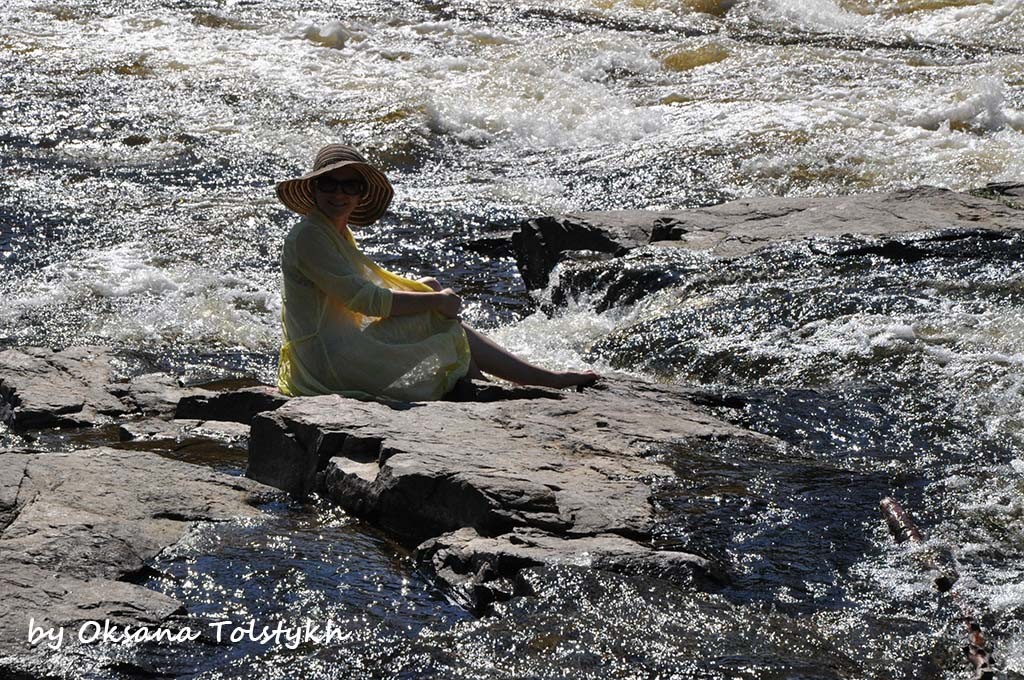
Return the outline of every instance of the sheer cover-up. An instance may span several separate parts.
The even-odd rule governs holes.
[[[278,387],[286,395],[293,396],[335,393],[363,399],[382,397],[405,401],[440,399],[469,369],[470,349],[460,321],[432,312],[390,317],[393,290],[431,292],[427,285],[386,271],[362,253],[347,228],[341,234],[322,214],[315,212],[294,226],[285,239],[281,259],[283,279],[281,316],[283,337],[279,360]]]

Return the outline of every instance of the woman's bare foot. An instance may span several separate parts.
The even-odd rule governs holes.
[[[593,371],[566,371],[553,373],[552,383],[546,386],[557,388],[578,387],[585,387],[593,385],[601,376]]]

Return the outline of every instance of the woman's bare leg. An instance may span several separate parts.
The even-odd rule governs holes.
[[[581,372],[577,371],[556,372],[533,365],[515,356],[463,322],[463,324],[471,350],[472,359],[479,370],[517,384],[542,386],[558,388],[592,384],[600,377],[592,371]]]
[[[471,354],[468,371],[465,377],[471,379],[489,382],[489,378],[482,372]]]

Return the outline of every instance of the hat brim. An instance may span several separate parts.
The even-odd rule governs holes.
[[[371,224],[382,217],[390,204],[394,194],[393,187],[385,175],[373,166],[359,161],[339,161],[297,178],[276,183],[276,193],[280,201],[291,210],[302,215],[310,215],[316,208],[313,184],[316,178],[343,167],[351,167],[359,172],[367,182],[368,191],[349,217],[349,223],[363,226]]]

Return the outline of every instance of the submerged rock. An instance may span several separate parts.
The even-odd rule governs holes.
[[[433,642],[450,653],[443,656],[437,677],[458,676],[468,666],[481,677],[501,663],[514,663],[515,678],[802,678],[828,679],[869,677],[854,659],[849,658],[831,620],[792,612],[769,600],[728,598],[720,594],[685,588],[639,574],[617,574],[572,564],[525,567],[512,580],[513,598],[494,606],[494,615],[430,635]],[[892,666],[901,671],[892,677],[914,677],[921,665],[919,658],[904,659],[897,651],[901,637],[896,636]]]
[[[668,580],[678,584],[692,582],[695,577],[716,577],[715,568],[707,559],[683,552],[653,549],[619,535],[607,534],[579,537],[562,537],[532,528],[517,527],[512,532],[494,537],[482,536],[473,528],[464,528],[424,542],[416,550],[417,560],[422,570],[433,577],[436,583],[458,600],[472,609],[480,610],[493,602],[506,599],[514,594],[513,580],[521,569],[540,566],[571,565],[626,574],[651,576]]]
[[[0,656],[28,653],[27,635],[29,619],[47,627],[74,626],[82,622],[109,619],[121,625],[157,624],[182,607],[175,600],[127,581],[144,570],[149,560],[162,550],[180,540],[192,522],[261,516],[254,504],[271,499],[276,492],[255,482],[151,454],[102,448],[63,453],[32,454],[14,451],[0,452],[0,602]]]
[[[962,232],[1024,230],[1024,212],[1015,201],[1021,185],[1001,183],[968,195],[929,186],[892,192],[861,194],[841,197],[793,198],[766,197],[742,199],[706,208],[663,212],[641,211],[590,212],[535,219],[524,223],[512,238],[517,263],[528,289],[544,288],[551,271],[569,251],[592,250],[621,255],[643,244],[667,241],[678,247],[728,258],[746,255],[769,245],[815,237],[839,237],[851,235],[884,239],[906,234],[929,231]],[[901,253],[899,246],[889,245],[897,257],[916,257],[914,252]]]

